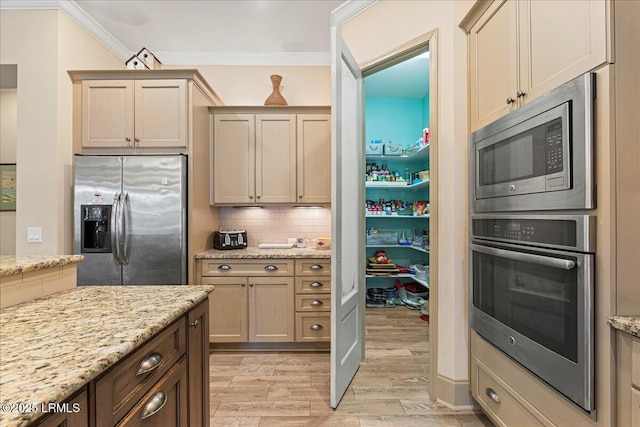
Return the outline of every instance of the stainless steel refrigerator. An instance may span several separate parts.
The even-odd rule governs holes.
[[[187,284],[187,270],[186,253],[187,249],[186,216],[187,212],[186,159],[185,155],[163,156],[147,155],[125,156],[94,156],[76,155],[74,160],[75,174],[74,201],[74,252],[85,256],[85,261],[77,265],[77,285],[130,285]]]

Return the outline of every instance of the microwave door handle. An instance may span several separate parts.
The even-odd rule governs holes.
[[[566,270],[570,270],[576,267],[575,261],[570,260],[550,257],[525,253],[472,244],[471,249],[475,251],[487,254],[520,261],[532,263],[549,267]]]

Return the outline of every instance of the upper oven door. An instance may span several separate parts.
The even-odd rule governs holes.
[[[594,254],[528,248],[516,245],[474,241],[471,246],[471,325],[479,334],[586,410],[593,410],[593,371],[593,308]]]
[[[477,199],[484,199],[569,189],[571,185],[571,179],[569,113],[569,103],[564,103],[532,118],[527,118],[514,126],[499,132],[475,144],[475,191]]]

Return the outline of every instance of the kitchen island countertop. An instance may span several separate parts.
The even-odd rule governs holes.
[[[608,316],[608,324],[612,327],[623,332],[630,334],[636,337],[640,337],[640,316]]]
[[[280,249],[261,249],[254,247],[249,247],[245,249],[231,250],[221,250],[211,249],[196,255],[195,259],[291,259],[306,258],[331,259],[331,249],[302,248]]]
[[[80,262],[85,259],[84,255],[29,255],[25,256],[7,255],[0,255],[0,277],[5,277],[38,270]]]
[[[51,402],[62,402],[200,302],[206,299],[214,286],[172,286],[96,286],[76,288],[6,308],[0,311],[0,396],[2,405],[24,403],[37,406]],[[1,411],[0,416],[0,427],[24,426],[38,418],[42,413],[22,413]]]

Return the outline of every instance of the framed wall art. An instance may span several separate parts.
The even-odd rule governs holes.
[[[0,211],[16,211],[16,163],[10,164],[0,164]]]

